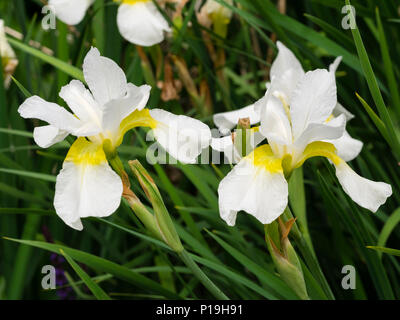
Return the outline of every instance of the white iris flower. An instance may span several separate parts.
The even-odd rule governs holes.
[[[292,52],[280,42],[277,42],[279,52],[277,57],[272,64],[269,78],[274,79],[274,95],[285,100],[287,105],[290,105],[290,100],[300,79],[306,74],[300,63]],[[236,126],[240,118],[250,118],[250,124],[254,125],[260,122],[261,113],[259,109],[255,108],[255,104],[253,104],[238,110],[215,114],[213,118],[215,124],[223,135],[228,134],[230,130]],[[363,146],[362,142],[351,137],[346,130],[342,136],[329,142],[333,143],[338,151],[338,155],[345,161],[350,161],[357,157]],[[326,122],[335,121],[339,121],[334,119],[342,114],[345,116],[346,122],[355,117],[339,103],[337,103],[331,115]],[[228,152],[232,147],[229,140],[225,138],[225,143],[213,139],[213,145],[221,147],[214,148],[218,151],[224,151],[223,144]],[[330,66],[329,70],[334,74],[342,58],[337,58],[334,63]]]
[[[170,32],[171,30],[166,20],[158,10],[155,4],[150,0],[113,0],[120,3],[117,16],[117,25],[122,36],[129,42],[142,46],[150,46],[164,41],[164,32]],[[69,25],[76,25],[82,21],[88,8],[90,7],[94,0],[50,0],[48,4],[54,7],[55,13],[60,20]]]
[[[4,25],[4,21],[0,18],[0,53],[1,67],[1,71],[3,74],[4,84],[7,88],[11,80],[11,76],[18,64],[18,61],[16,57],[15,53],[12,48],[8,42],[6,37]]]
[[[149,97],[151,86],[145,85],[139,87],[127,82],[124,72],[114,61],[102,56],[96,48],[92,48],[85,58],[83,65],[84,76],[90,90],[86,89],[82,82],[74,80],[62,88],[59,95],[67,104],[73,113],[54,103],[48,102],[37,96],[29,97],[17,110],[23,118],[34,118],[47,122],[49,125],[34,128],[34,140],[40,147],[47,148],[60,141],[70,134],[78,137],[71,147],[63,164],[63,168],[57,177],[54,204],[57,213],[66,224],[78,230],[82,230],[81,217],[103,217],[111,215],[119,206],[123,189],[121,178],[112,170],[107,160],[109,153],[113,154],[122,142],[124,134],[133,127],[144,126],[153,129],[154,135],[160,145],[175,158],[185,163],[193,163],[202,150],[210,144],[211,134],[208,126],[197,120],[181,115],[177,116],[161,109],[144,109]],[[102,148],[107,145],[108,154]]]
[[[352,144],[347,141],[337,144],[337,139],[341,139],[345,133],[346,112],[333,111],[337,106],[335,72],[339,59],[328,70],[319,69],[305,73],[292,53],[281,44],[278,44],[280,50],[271,72],[271,83],[265,96],[253,106],[253,111],[261,117],[259,131],[268,143],[255,148],[250,154],[242,158],[229,174],[221,182],[218,188],[220,215],[230,225],[234,225],[238,211],[243,210],[257,218],[262,224],[269,224],[282,214],[288,203],[288,187],[287,178],[293,170],[299,167],[309,158],[319,156],[327,157],[336,168],[336,175],[345,192],[360,206],[374,212],[381,206],[392,193],[391,185],[381,182],[375,182],[364,178],[355,173],[346,162],[360,152],[352,149]],[[335,118],[334,112],[340,114]],[[345,139],[351,139],[348,135]]]

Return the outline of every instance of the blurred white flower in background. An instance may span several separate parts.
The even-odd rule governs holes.
[[[3,75],[4,85],[7,89],[10,83],[12,74],[13,74],[18,64],[18,61],[15,53],[8,42],[6,38],[4,22],[1,18],[0,21],[0,48],[1,66],[1,70]]]
[[[163,41],[165,32],[170,32],[171,30],[167,22],[154,3],[150,0],[113,0],[120,3],[117,15],[117,24],[120,32],[123,38],[132,43],[142,46],[151,46],[159,43]],[[87,10],[95,0],[50,0],[49,3],[54,9],[56,15],[60,20],[69,25],[75,25],[80,23],[83,19]]]

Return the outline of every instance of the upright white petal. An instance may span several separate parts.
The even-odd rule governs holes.
[[[149,111],[152,118],[157,121],[157,125],[153,130],[154,135],[158,143],[171,155],[176,159],[184,163],[195,163],[202,150],[210,145],[211,137],[211,132],[208,126],[200,121],[183,115],[175,115],[162,109],[154,109]]]
[[[85,15],[87,10],[94,1],[95,0],[49,0],[49,5],[54,7],[55,13],[58,19],[59,19],[65,23],[71,25],[75,25],[80,23],[83,19]]]
[[[280,95],[290,104],[291,97],[298,83],[304,75],[305,73],[299,61],[295,56],[288,48],[278,41],[277,45],[279,52],[271,67],[270,76],[271,80],[274,80],[278,85],[274,88],[278,91],[276,94]]]
[[[237,110],[214,114],[213,119],[214,123],[222,134],[229,134],[230,130],[237,126],[239,119],[244,118],[250,118],[250,124],[252,125],[260,122],[260,115],[256,112],[254,108],[254,104],[253,104]]]
[[[89,123],[93,123],[97,125],[101,130],[102,115],[102,111],[90,92],[90,91],[86,89],[82,82],[77,80],[73,80],[67,85],[62,87],[59,95],[67,104],[73,112],[82,122]]]
[[[64,108],[54,103],[48,102],[37,96],[33,96],[25,100],[25,102],[17,109],[22,118],[32,118],[42,120],[59,129],[70,133],[77,136],[90,136],[99,133],[99,128],[95,125],[91,123],[85,123],[74,116]]]
[[[54,204],[57,213],[64,222],[71,227],[77,230],[82,230],[83,227],[80,219],[86,217],[105,217],[110,215],[116,211],[120,204],[123,188],[121,179],[111,168],[108,164],[103,150],[101,145],[97,145],[80,137],[72,146],[64,162],[62,169],[57,177]]]
[[[149,98],[150,94],[151,87],[147,85],[143,85],[138,87],[128,82],[127,89],[127,94],[122,98],[109,101],[104,107],[103,116],[103,129],[110,132],[114,137],[118,132],[119,128],[122,121],[124,119],[130,114],[136,110],[142,110],[146,105]]]
[[[380,206],[386,202],[386,199],[392,195],[392,188],[389,184],[382,182],[377,182],[369,180],[360,176],[355,172],[343,161],[342,161],[335,165],[336,169],[336,175],[343,189],[352,199],[355,202],[359,205],[373,212],[376,212]]]
[[[169,32],[170,30],[167,22],[152,1],[141,2],[143,1],[133,4],[121,4],[118,10],[117,19],[117,25],[122,36],[129,42],[142,46],[150,46],[162,42],[164,39],[164,32]]]
[[[43,148],[47,148],[55,144],[64,140],[69,133],[66,131],[61,130],[51,125],[45,125],[47,126],[35,127],[33,133],[35,143],[39,146]]]
[[[101,56],[97,48],[92,47],[85,57],[83,65],[83,70],[84,76],[89,88],[98,104],[102,107],[111,100],[123,98],[127,92],[127,80],[124,72],[114,61],[106,57]]]
[[[291,145],[293,141],[292,132],[291,126],[286,112],[289,112],[289,110],[285,111],[284,107],[281,101],[270,93],[270,91],[268,91],[267,95],[259,101],[266,105],[262,107],[261,116],[261,123],[260,130],[263,135],[268,139],[268,142],[276,154],[282,156],[284,151],[282,147],[286,146]]]
[[[219,208],[221,217],[227,224],[231,226],[235,225],[237,213],[242,210],[252,215],[262,223],[267,224],[271,223],[281,215],[287,206],[288,200],[288,184],[281,170],[278,171],[268,166],[268,163],[254,163],[250,156],[241,160],[233,169],[221,182],[218,189],[219,201]],[[266,148],[269,146],[262,146],[258,148]]]
[[[306,73],[299,83],[293,95],[290,107],[291,121],[292,123],[294,139],[298,138],[308,126],[311,123],[322,123],[331,115],[333,110],[337,103],[336,90],[336,84],[334,76],[326,70],[322,69],[318,69]]]

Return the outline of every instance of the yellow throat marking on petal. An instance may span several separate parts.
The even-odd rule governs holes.
[[[73,144],[69,150],[65,160],[69,162],[73,162],[77,165],[99,165],[107,161],[106,156],[104,152],[101,144],[94,143],[89,141],[82,137],[79,137]]]
[[[334,145],[330,143],[326,142],[317,141],[310,144],[304,150],[302,158],[297,162],[294,168],[297,168],[303,165],[304,162],[308,159],[312,157],[316,157],[320,156],[325,157],[329,159],[336,165],[342,162],[343,161],[336,153],[336,149]]]
[[[122,142],[124,136],[126,132],[136,127],[148,127],[154,129],[159,124],[156,120],[152,118],[150,114],[149,109],[144,109],[140,110],[136,110],[134,111],[122,121],[120,125],[118,138],[114,147],[118,147]]]
[[[263,145],[258,147],[251,153],[247,156],[245,158],[253,162],[254,165],[258,167],[262,167],[268,171],[272,173],[283,173],[282,163],[282,159],[275,157],[271,148],[269,145]]]

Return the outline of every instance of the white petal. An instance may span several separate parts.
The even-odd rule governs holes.
[[[334,61],[329,67],[329,72],[333,73],[334,77],[335,75],[335,73],[339,65],[342,60],[342,56],[338,56],[340,57],[337,57]]]
[[[121,179],[111,168],[108,164],[101,146],[96,146],[83,138],[79,138],[71,148],[63,165],[63,168],[57,177],[54,204],[57,213],[66,224],[77,230],[82,230],[81,218],[88,217],[105,217],[110,215],[116,211],[120,204],[123,189]]]
[[[54,103],[48,102],[37,96],[33,96],[25,100],[25,102],[17,109],[22,118],[32,118],[42,120],[59,129],[70,133],[77,136],[90,136],[98,133],[99,129],[95,126],[83,123],[64,108]]]
[[[208,126],[198,120],[182,115],[175,115],[162,109],[154,109],[150,111],[151,117],[156,120],[158,124],[153,130],[154,135],[159,144],[171,155],[176,159],[184,163],[195,163],[197,157],[202,151],[202,150],[210,145],[211,137],[211,132]]]
[[[252,215],[264,224],[268,224],[272,222],[280,216],[286,208],[288,201],[288,185],[282,173],[271,173],[263,166],[256,166],[246,157],[240,161],[226,177],[221,182],[218,189],[219,201],[219,208],[221,217],[227,224],[231,226],[235,225],[237,213],[242,210]]]
[[[343,135],[343,136],[338,139],[334,140],[328,140],[325,142],[329,142],[333,144],[337,150],[337,153],[340,158],[347,162],[351,161],[357,157],[361,151],[363,146],[363,142],[359,140],[353,138],[349,135],[347,131],[345,131]]]
[[[83,69],[85,79],[96,101],[102,107],[108,102],[114,99],[119,99],[124,97],[127,91],[127,82],[125,74],[121,68],[112,60],[106,57],[101,56],[97,48],[91,48],[84,60]]]
[[[88,8],[95,0],[49,0],[49,5],[54,7],[55,13],[58,18],[65,23],[71,25],[76,25],[82,21]]]
[[[286,101],[290,104],[290,99],[299,81],[304,75],[304,71],[299,61],[295,56],[288,48],[278,41],[277,44],[279,52],[276,58],[272,64],[270,74],[270,78],[279,84],[275,89],[279,91]]]
[[[0,57],[7,58],[16,58],[15,53],[14,51],[8,42],[6,36],[4,26],[4,22],[1,18],[0,21]]]
[[[222,113],[218,113],[213,116],[214,123],[222,134],[227,134],[233,128],[237,126],[239,119],[244,118],[250,118],[250,124],[252,125],[260,122],[260,118],[259,114],[255,112],[254,108],[254,104],[247,106],[238,110],[231,111]]]
[[[341,103],[337,103],[333,111],[333,115],[336,117],[340,115],[340,114],[344,114],[346,118],[346,121],[348,121],[354,118],[354,115],[340,104]]]
[[[170,29],[167,22],[152,1],[145,2],[139,2],[133,5],[125,4],[120,5],[117,16],[117,22],[120,33],[129,42],[142,46],[150,46],[162,42],[164,39],[164,31],[170,32]]]
[[[293,95],[291,102],[290,109],[293,131],[294,139],[298,138],[308,126],[311,123],[323,123],[331,114],[337,103],[336,92],[336,84],[334,76],[326,70],[322,69],[318,69],[313,71],[307,72],[299,83]]]
[[[93,98],[92,94],[86,89],[82,82],[77,80],[73,80],[67,85],[62,87],[59,96],[67,103],[70,108],[74,113],[82,122],[87,123],[89,122],[94,124],[101,128],[102,115],[102,111],[97,103]]]
[[[241,156],[235,147],[232,140],[232,136],[231,135],[220,138],[212,138],[211,142],[211,146],[213,150],[220,152],[222,152],[227,159],[229,164],[233,164],[237,163],[241,160]]]
[[[61,130],[51,125],[46,125],[48,126],[35,127],[33,133],[34,139],[37,145],[43,148],[47,148],[55,144],[64,140],[69,133],[66,131]]]
[[[373,212],[376,212],[380,206],[386,202],[386,199],[392,195],[392,189],[389,184],[382,182],[377,182],[369,180],[360,176],[356,173],[343,161],[336,165],[336,175],[344,191],[359,205]]]
[[[127,92],[126,96],[120,99],[112,100],[104,106],[103,119],[103,125],[104,130],[108,130],[113,134],[118,134],[118,130],[120,126],[121,121],[134,111],[137,110],[141,110],[145,107],[150,95],[151,86],[145,85],[138,87],[128,82],[127,88]]]
[[[235,146],[231,137],[237,135],[237,131],[231,134],[231,135],[220,138],[212,138],[211,145],[212,149],[219,152],[223,152],[225,156],[230,164],[235,164],[239,162],[242,157],[238,150]],[[265,138],[260,132],[252,129],[249,129],[247,133],[252,135],[249,138],[249,146],[245,146],[249,150],[245,150],[247,154],[254,150]]]
[[[270,145],[276,144],[281,145],[292,145],[292,139],[291,126],[289,120],[285,111],[282,103],[279,99],[272,95],[271,95],[270,90],[262,100],[266,107],[262,107],[261,116],[261,123],[260,130],[263,135],[267,138]]]
[[[337,139],[343,136],[345,130],[346,120],[343,114],[336,118],[335,118],[327,123],[313,123],[309,124],[307,128],[295,142],[295,146],[298,151],[302,152],[307,145],[313,142],[318,141],[324,141],[328,140]]]

